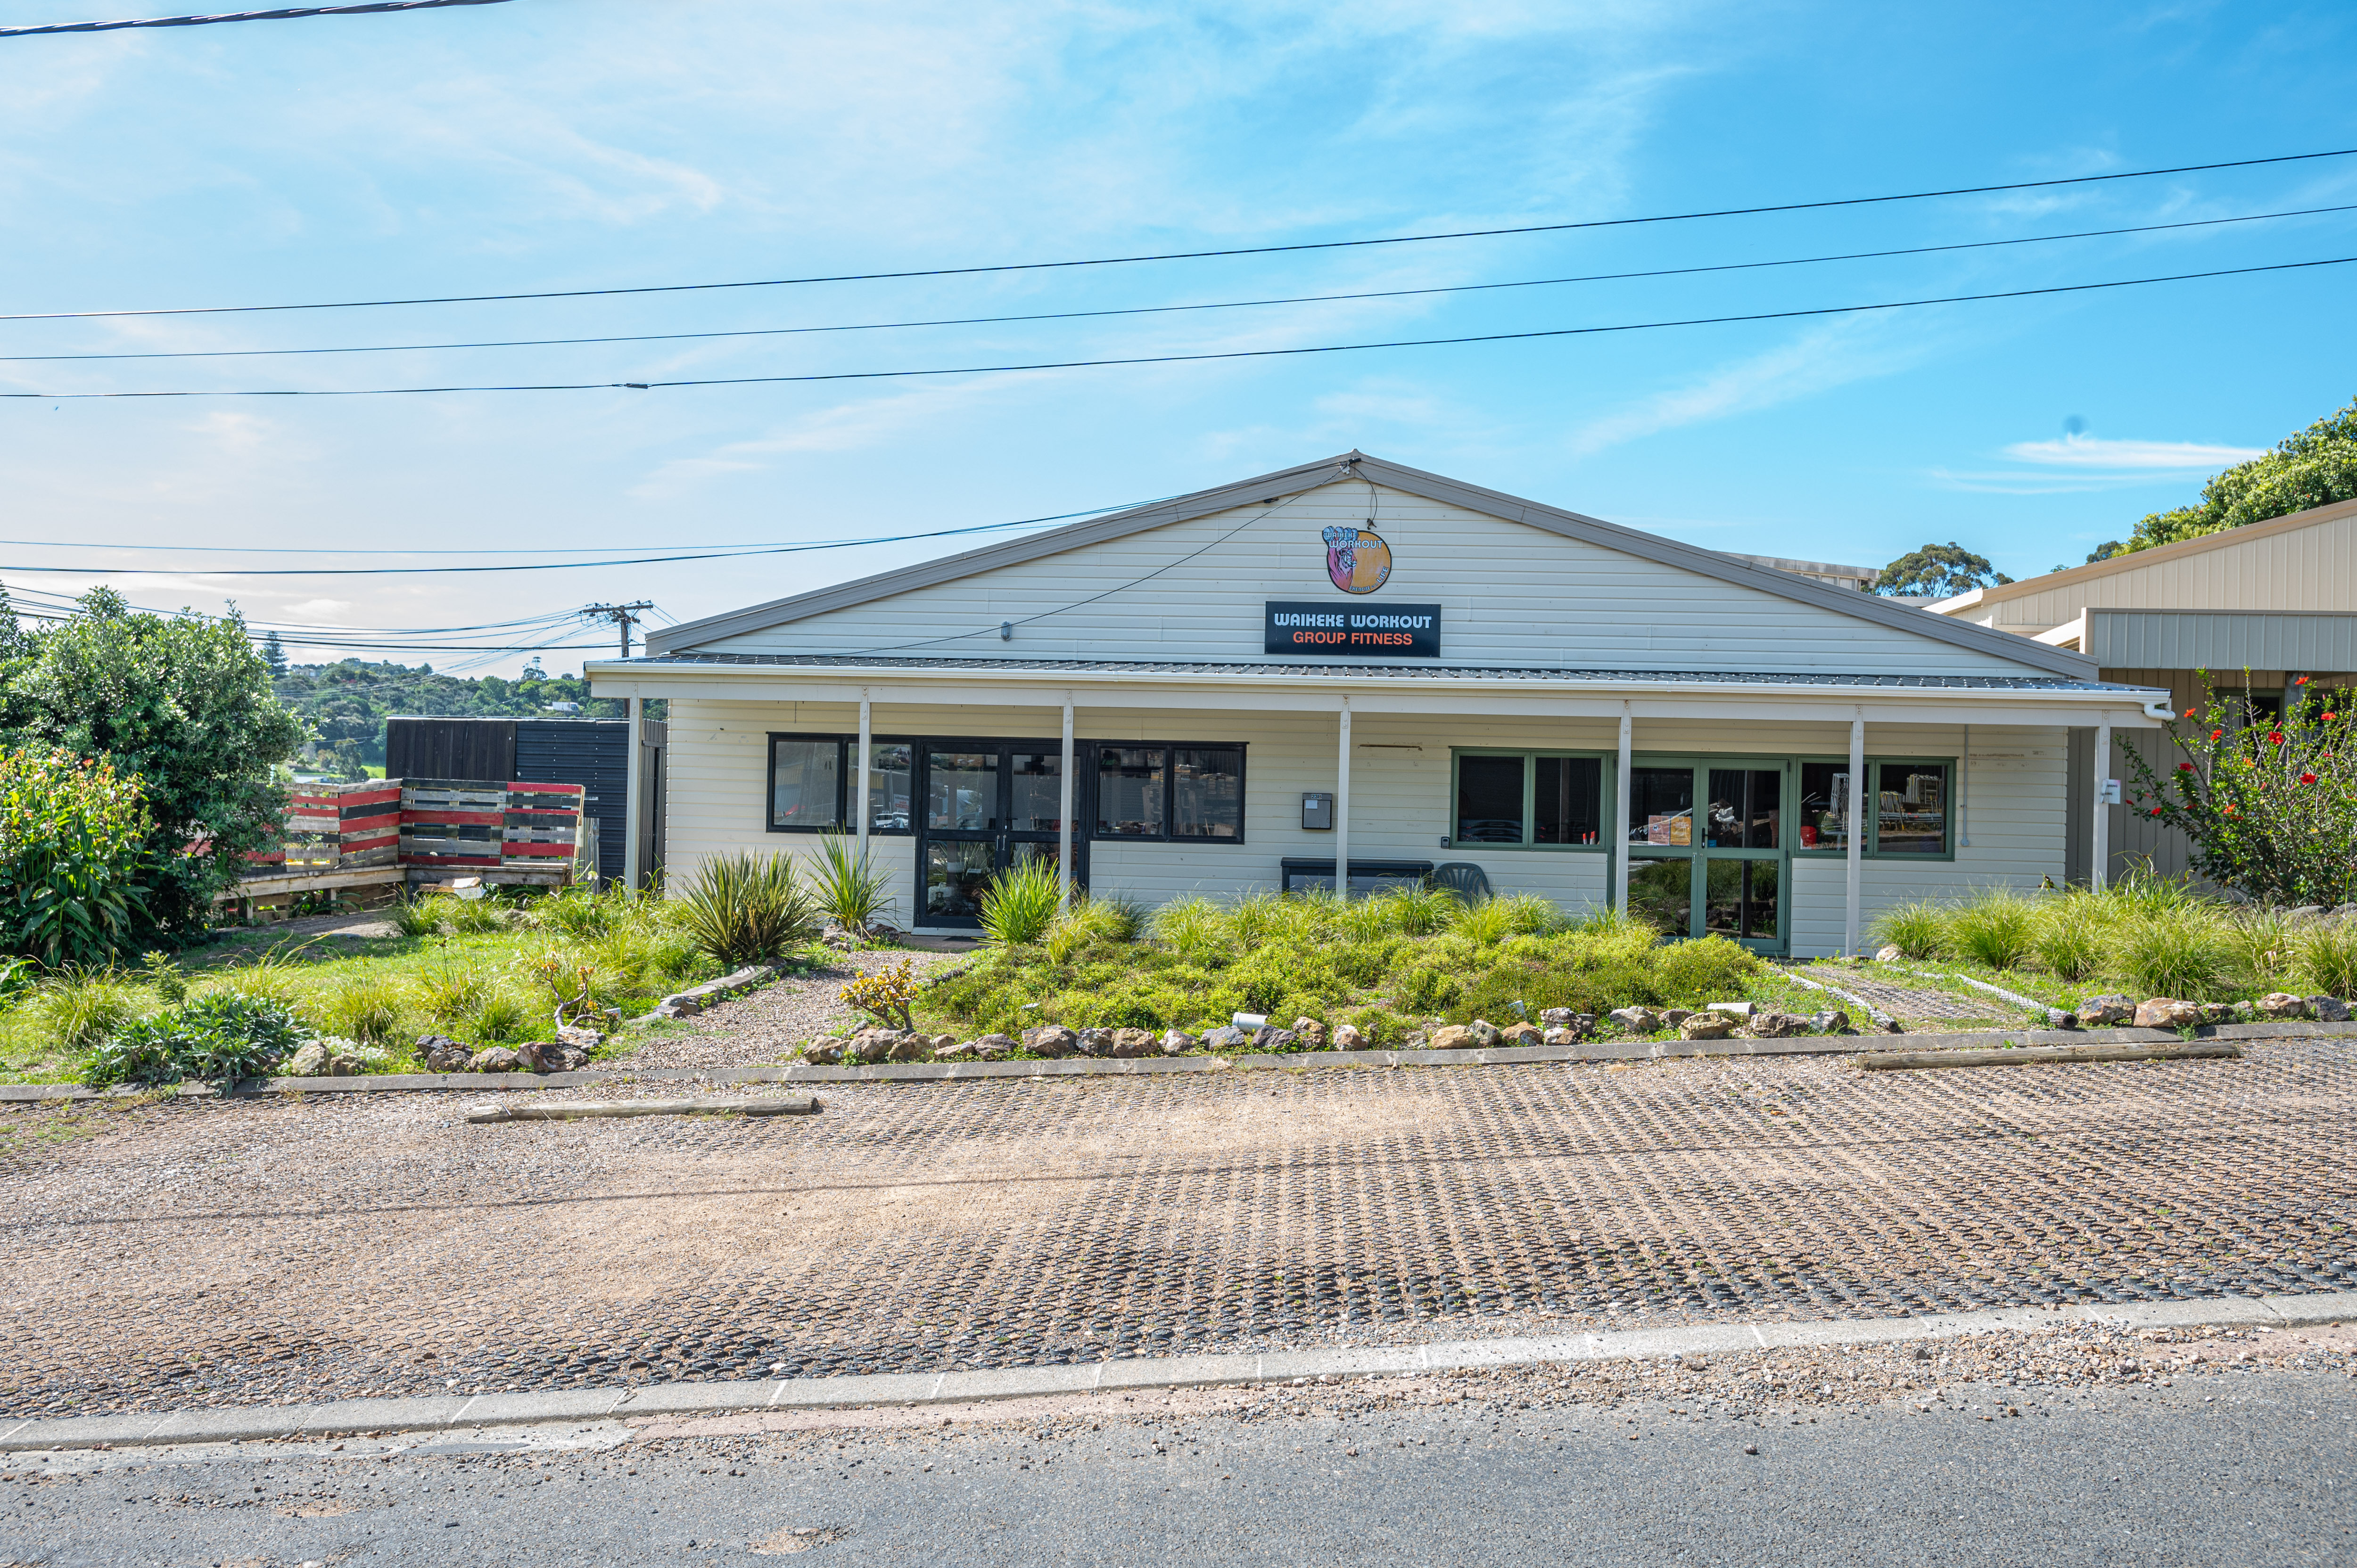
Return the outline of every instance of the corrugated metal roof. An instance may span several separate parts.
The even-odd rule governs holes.
[[[2115,682],[2075,681],[2057,677],[1951,676],[1846,673],[1778,673],[1421,665],[1307,666],[1268,662],[1190,662],[682,652],[621,660],[597,660],[602,672],[618,676],[622,671],[730,667],[765,667],[823,670],[903,670],[912,671],[1017,671],[1071,675],[1280,676],[1353,680],[1413,679],[1625,684],[1738,684],[1773,687],[1873,687],[1917,690],[1965,690],[2126,693],[2143,689]]]

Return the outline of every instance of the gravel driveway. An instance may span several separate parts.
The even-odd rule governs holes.
[[[930,1369],[1745,1317],[1847,1318],[2075,1298],[2118,1300],[2357,1287],[2357,1046],[2341,1039],[2254,1042],[2247,1060],[1863,1074],[1844,1058],[1201,1074],[820,1085],[820,1115],[467,1124],[464,1094],[339,1095],[0,1114],[0,1174],[13,1200],[0,1224],[0,1294],[11,1354],[0,1366],[0,1413],[21,1415],[705,1378]]]
[[[772,1063],[816,1036],[854,1027],[858,1015],[837,999],[840,989],[855,976],[888,968],[903,960],[911,960],[919,976],[958,960],[959,955],[895,950],[868,950],[840,955],[837,962],[796,977],[779,980],[759,991],[725,1002],[709,1013],[676,1025],[675,1031],[647,1038],[636,1049],[602,1066],[658,1068],[728,1068]]]

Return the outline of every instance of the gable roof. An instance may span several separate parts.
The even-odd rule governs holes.
[[[2357,515],[2357,499],[2332,503],[2145,550],[2117,553],[2104,560],[2025,580],[1977,589],[1928,604],[1924,607],[1939,617],[1953,616],[1970,609],[2079,585],[2251,542]]]
[[[1365,480],[1440,503],[1457,506],[1711,578],[2076,680],[2093,680],[2098,672],[2093,660],[2012,635],[1760,565],[1738,556],[1697,547],[1353,452],[821,589],[649,632],[649,654],[681,652],[706,643],[1247,505],[1268,501],[1347,478]]]

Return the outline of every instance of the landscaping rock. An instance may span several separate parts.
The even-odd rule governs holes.
[[[894,1048],[906,1037],[900,1031],[880,1028],[862,1028],[852,1036],[845,1051],[845,1059],[864,1064],[876,1064],[888,1059]]]
[[[703,1002],[683,993],[664,997],[651,1011],[650,1016],[669,1019],[694,1017],[704,1010]]]
[[[1904,955],[1901,949],[1895,945],[1886,945],[1876,952],[1875,957],[1878,961],[1895,961],[1900,960]]]
[[[930,1059],[934,1047],[933,1036],[911,1033],[901,1035],[890,1043],[887,1050],[884,1059],[890,1062],[915,1062]]]
[[[1663,1026],[1671,1027],[1680,1027],[1686,1019],[1694,1015],[1692,1010],[1673,1007],[1665,1010],[1660,1015]]]
[[[559,1026],[555,1032],[557,1043],[579,1050],[586,1057],[601,1047],[606,1041],[607,1034],[596,1029],[568,1025]]]
[[[1872,1019],[1867,1032],[1895,1035],[1905,1033],[1901,1024],[1894,1017],[1879,1016]]]
[[[2200,1005],[2188,1001],[2166,998],[2152,998],[2137,1004],[2133,1017],[2136,1027],[2179,1029],[2196,1026],[2201,1021]]]
[[[1544,1044],[1544,1032],[1537,1026],[1528,1023],[1516,1023],[1499,1031],[1499,1044],[1511,1047],[1530,1047]]]
[[[1678,1022],[1677,1026],[1681,1037],[1686,1040],[1709,1040],[1728,1038],[1733,1033],[1735,1020],[1721,1014],[1705,1012],[1689,1014]]]
[[[1090,1027],[1076,1031],[1073,1047],[1074,1055],[1092,1058],[1109,1057],[1112,1045],[1112,1030],[1101,1027]]]
[[[1286,1052],[1299,1048],[1299,1037],[1294,1031],[1264,1026],[1253,1032],[1252,1040],[1253,1048],[1264,1052]]]
[[[491,1047],[477,1052],[468,1064],[468,1069],[476,1072],[508,1072],[521,1070],[524,1065],[522,1057],[516,1050],[502,1047]]]
[[[283,1071],[285,1076],[296,1077],[320,1076],[327,1073],[329,1055],[328,1047],[315,1039],[301,1047],[285,1063]]]
[[[2203,1023],[2210,1025],[2219,1025],[2234,1021],[2236,1010],[2233,1004],[2222,1003],[2201,1004],[2200,1010]]]
[[[415,1056],[427,1070],[433,1072],[454,1072],[467,1070],[473,1053],[465,1046],[445,1036],[428,1035],[418,1038],[414,1045]]]
[[[842,1062],[845,1043],[841,1037],[826,1036],[810,1042],[804,1048],[804,1061],[812,1065],[836,1065]]]
[[[2136,1013],[2136,1004],[2133,998],[2119,994],[2106,994],[2087,999],[2079,1005],[2075,1015],[2081,1026],[2089,1028],[2116,1026],[2130,1020]]]
[[[1705,1010],[1724,1014],[1738,1019],[1747,1019],[1754,1016],[1758,1010],[1755,1004],[1749,1001],[1727,1001],[1707,1003]]]
[[[2306,921],[2320,919],[2327,913],[2323,906],[2309,905],[2293,908],[2286,911],[2286,919],[2297,921]]]
[[[957,1061],[975,1058],[978,1055],[978,1040],[956,1041],[952,1036],[938,1036],[939,1040],[947,1040],[947,1044],[935,1044],[932,1049],[932,1059],[936,1061]]]
[[[1611,1010],[1607,1016],[1628,1032],[1642,1035],[1652,1035],[1663,1026],[1660,1017],[1650,1010],[1639,1005]]]
[[[1022,1046],[1043,1057],[1060,1058],[1072,1055],[1078,1047],[1079,1037],[1074,1031],[1061,1026],[1049,1025],[1025,1031],[1021,1038]]]
[[[1018,1048],[1018,1040],[1001,1033],[994,1033],[978,1038],[974,1044],[976,1054],[989,1059],[998,1059],[1006,1057]]]
[[[2327,918],[2336,923],[2357,914],[2357,902],[2352,902],[2336,907]]]
[[[1133,1059],[1152,1054],[1157,1045],[1156,1037],[1148,1031],[1141,1028],[1125,1027],[1112,1031],[1110,1055],[1115,1058]]]
[[[1354,1026],[1347,1023],[1338,1026],[1333,1032],[1329,1048],[1336,1050],[1355,1050],[1365,1048],[1367,1043],[1363,1033]]]
[[[1240,1049],[1249,1045],[1254,1037],[1245,1031],[1231,1024],[1212,1030],[1201,1037],[1201,1045],[1215,1051]]]
[[[2296,1019],[2305,1017],[2310,1010],[2309,1005],[2305,998],[2279,992],[2262,996],[2255,1004],[2255,1010],[2261,1017],[2268,1019]]]
[[[1835,1008],[1815,1012],[1807,1022],[1812,1032],[1823,1035],[1838,1035],[1847,1033],[1851,1030],[1851,1021],[1846,1012]]]
[[[1182,1055],[1197,1049],[1201,1043],[1197,1037],[1182,1030],[1173,1028],[1168,1030],[1161,1036],[1160,1047],[1162,1053],[1168,1056]]]
[[[1542,1011],[1540,1017],[1541,1024],[1547,1028],[1570,1026],[1577,1015],[1573,1010],[1566,1008],[1549,1008]]]
[[[2321,1022],[2351,1022],[2351,1009],[2345,1001],[2330,996],[2319,995],[2308,999],[2315,1020]]]
[[[1327,1048],[1329,1037],[1328,1026],[1314,1019],[1303,1015],[1296,1020],[1292,1032],[1298,1036],[1303,1048],[1315,1050]]]
[[[1584,1036],[1584,1031],[1566,1026],[1555,1026],[1545,1030],[1541,1043],[1552,1047],[1566,1047],[1580,1043]]]
[[[1467,1026],[1474,1045],[1484,1048],[1495,1046],[1500,1039],[1500,1032],[1497,1026],[1483,1019],[1476,1018]]]
[[[341,1077],[364,1076],[368,1070],[368,1064],[365,1058],[354,1054],[343,1052],[334,1052],[329,1055],[326,1069],[328,1076]]]
[[[1429,1048],[1438,1050],[1475,1048],[1477,1042],[1471,1029],[1461,1026],[1447,1026],[1431,1032]]]
[[[1806,1034],[1810,1028],[1810,1021],[1798,1015],[1774,1011],[1756,1013],[1749,1020],[1749,1032],[1752,1036],[1760,1038],[1782,1038]]]

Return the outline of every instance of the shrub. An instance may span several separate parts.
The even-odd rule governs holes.
[[[439,934],[447,905],[456,902],[447,895],[436,894],[420,897],[406,893],[383,911],[383,917],[402,937],[423,938]]]
[[[140,977],[166,1004],[176,1004],[185,999],[188,987],[187,978],[167,953],[160,950],[151,950],[143,954]]]
[[[2107,918],[2101,902],[2084,892],[2073,891],[2046,899],[2040,907],[2031,926],[2031,954],[2047,971],[2066,983],[2075,983],[2096,972],[2104,960]]]
[[[1947,947],[1950,911],[1929,901],[1918,900],[1887,908],[1876,917],[1871,928],[1872,940],[1879,946],[1896,946],[1905,957],[1919,961],[1938,958]]]
[[[888,1026],[904,1031],[913,1030],[911,1009],[917,994],[912,959],[903,961],[872,973],[858,976],[841,989],[838,1000],[865,1013]]]
[[[2007,887],[1986,889],[1948,914],[1946,944],[1954,956],[1997,971],[2017,968],[2032,950],[2037,908],[2028,898]]]
[[[1221,947],[1224,937],[1224,923],[1217,907],[1202,897],[1186,897],[1166,904],[1151,917],[1151,932],[1182,957],[1194,961]]]
[[[816,938],[822,919],[815,904],[798,880],[792,860],[781,854],[760,857],[743,853],[706,859],[684,898],[678,900],[682,925],[703,951],[730,969],[775,958]]]
[[[494,977],[479,967],[446,962],[419,975],[412,983],[412,993],[419,1011],[433,1024],[445,1029],[455,1027],[472,1015],[495,987]]]
[[[1509,899],[1491,898],[1476,903],[1458,905],[1449,919],[1448,929],[1480,947],[1492,946],[1517,929],[1514,912]]]
[[[1040,942],[1059,917],[1062,894],[1056,865],[1044,858],[1033,858],[998,874],[980,895],[982,929],[994,941],[1005,946],[1024,946]]]
[[[1712,1000],[1727,1000],[1738,996],[1746,982],[1767,967],[1756,954],[1725,937],[1712,936],[1653,948],[1656,991],[1663,1004],[1694,1006]]]
[[[145,897],[138,883],[151,823],[140,779],[118,773],[109,760],[80,758],[61,748],[44,746],[0,751],[0,950],[33,956],[48,966],[110,961],[148,921]]]
[[[2309,993],[2343,998],[2357,998],[2357,921],[2329,922],[2316,921],[2299,927],[2294,941],[2293,972]]]
[[[388,1045],[402,1033],[404,997],[399,985],[382,976],[363,976],[351,979],[318,998],[313,1005],[317,1019],[328,1034],[373,1047]]]
[[[469,899],[453,896],[447,898],[441,911],[441,920],[454,934],[479,935],[504,929],[509,923],[509,912],[504,905],[489,896]]]
[[[266,1076],[308,1037],[291,1010],[277,1000],[216,992],[126,1026],[91,1053],[83,1067],[83,1081],[94,1087],[124,1082],[170,1083],[188,1079],[223,1082]]]
[[[92,1049],[137,1019],[142,1011],[140,993],[117,971],[73,965],[59,970],[34,985],[26,1009],[40,1037],[52,1048],[77,1053]]]
[[[2298,952],[2298,931],[2283,910],[2248,909],[2225,917],[2219,930],[2237,978],[2261,990],[2273,991],[2292,973]]]
[[[818,863],[811,871],[812,891],[819,909],[853,934],[865,940],[871,922],[877,921],[894,902],[888,896],[889,873],[873,860],[852,835],[832,832],[820,836]]]
[[[2110,966],[2138,995],[2208,1000],[2229,986],[2233,968],[2232,955],[2218,921],[2201,908],[2189,907],[2147,913],[2134,913],[2115,922]]]
[[[462,1037],[480,1045],[493,1045],[530,1037],[538,1033],[536,1018],[532,1009],[513,993],[496,987],[486,991],[457,1023]]]
[[[1412,888],[1400,888],[1386,892],[1368,902],[1385,910],[1393,929],[1408,937],[1430,936],[1446,928],[1460,902],[1449,890],[1428,885]]]
[[[1521,893],[1491,901],[1504,908],[1506,924],[1510,931],[1528,935],[1547,935],[1563,929],[1566,923],[1562,911],[1550,900],[1537,894]]]
[[[531,908],[531,922],[543,929],[557,931],[578,941],[605,935],[627,918],[631,902],[619,889],[602,895],[585,884],[580,884],[542,899]],[[404,931],[409,935],[431,934],[427,931]]]

